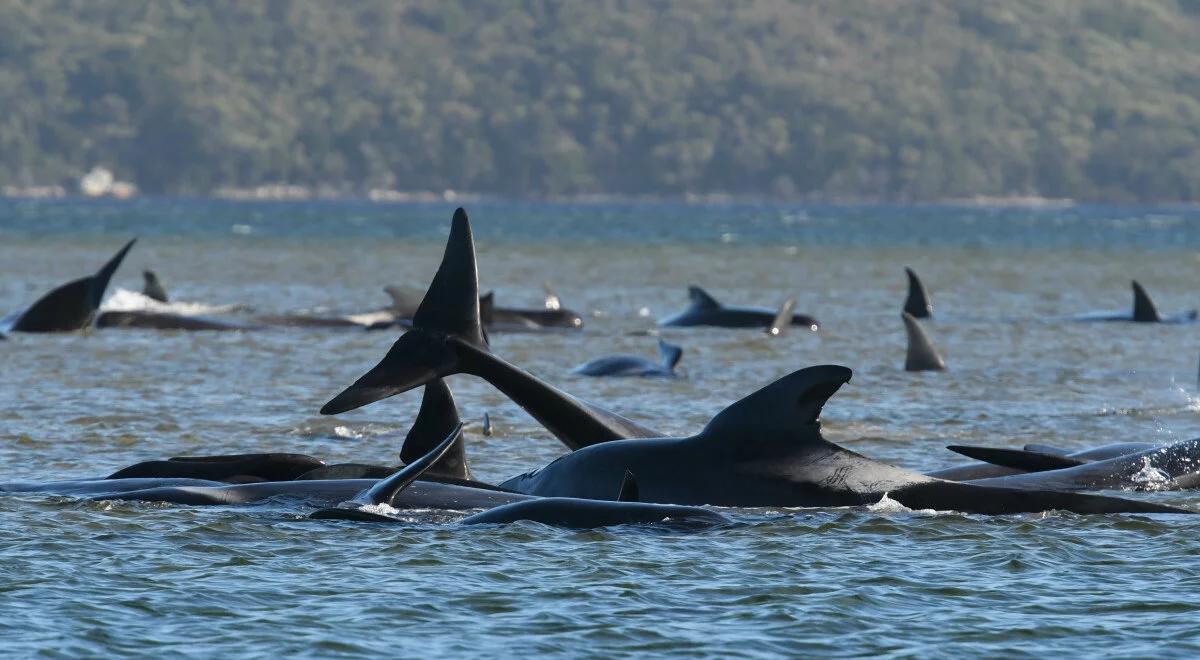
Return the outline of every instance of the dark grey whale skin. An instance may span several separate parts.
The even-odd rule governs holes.
[[[113,275],[137,239],[133,239],[127,243],[95,274],[72,281],[58,287],[43,296],[18,315],[12,323],[10,329],[19,332],[70,332],[84,329],[92,325],[106,289]]]
[[[971,480],[964,483],[1012,488],[1050,489],[1076,491],[1087,490],[1149,490],[1156,491],[1190,489],[1200,486],[1200,438],[1103,459],[1090,461],[1077,466],[1051,470]]]
[[[321,414],[338,414],[409,390],[445,376],[461,373],[477,376],[489,382],[528,412],[569,448],[574,449],[618,439],[662,436],[659,432],[597,406],[571,396],[492,354],[480,321],[477,266],[470,224],[465,212],[460,208],[455,212],[443,260],[413,319],[413,327],[399,337],[381,361],[322,408]]]
[[[1085,450],[1073,452],[1059,448],[1042,445],[1026,445],[1026,450],[1058,454],[1066,457],[1087,461],[1102,460],[1150,449],[1157,446],[1151,443],[1133,442],[1115,443]],[[1023,473],[1027,471],[980,462],[950,467],[927,473],[927,476],[955,481],[968,481]]]
[[[688,287],[690,306],[683,311],[659,321],[659,325],[665,327],[685,327],[706,326],[736,328],[769,328],[775,319],[777,311],[766,308],[729,306],[721,303],[699,287],[695,285]],[[819,324],[815,318],[805,314],[796,313],[792,315],[791,325],[809,327],[813,329],[819,328]]]
[[[852,376],[849,368],[828,365],[806,368],[782,378],[723,410],[697,435],[691,437],[629,440],[603,443],[567,454],[546,466],[502,483],[502,487],[536,496],[602,499],[626,470],[637,475],[642,501],[674,504],[749,507],[805,506],[812,507],[864,505],[879,502],[885,495],[909,508],[947,510],[984,514],[1012,514],[1058,509],[1082,513],[1191,513],[1182,509],[1147,502],[1065,492],[986,487],[940,480],[869,459],[823,439],[817,419],[826,400]]]

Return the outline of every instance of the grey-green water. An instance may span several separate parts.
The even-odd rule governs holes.
[[[22,494],[0,498],[0,647],[5,655],[357,656],[652,655],[1191,655],[1200,650],[1200,522],[1182,517],[1041,515],[995,517],[852,509],[732,512],[744,526],[686,534],[627,527],[579,533],[532,524],[460,529],[455,515],[414,513],[410,525],[391,527],[301,520],[303,508],[285,501],[235,509],[90,502]],[[926,471],[958,462],[943,445],[1049,443],[1078,448],[1126,440],[1167,442],[1199,435],[1196,398],[1200,327],[1069,323],[1065,315],[1129,306],[1129,278],[1139,278],[1166,312],[1200,305],[1200,211],[1185,209],[1063,209],[1032,212],[949,208],[624,205],[588,206],[489,203],[472,206],[483,284],[509,304],[537,305],[543,279],[587,319],[582,334],[493,336],[495,352],[566,390],[672,433],[692,433],[724,406],[800,366],[833,362],[853,367],[856,376],[824,408],[825,436],[873,457]],[[384,355],[395,333],[282,330],[247,334],[98,331],[84,335],[15,335],[0,346],[0,482],[98,476],[139,460],[171,455],[272,450],[308,452],[330,460],[393,461],[420,399],[411,392],[335,418],[320,417],[317,408]],[[0,202],[0,313],[23,306],[56,284],[94,270],[129,236],[142,235],[113,286],[137,290],[142,267],[154,268],[179,301],[252,304],[261,311],[358,311],[383,305],[384,283],[426,284],[436,266],[452,206],[288,205],[146,200],[132,205]],[[653,355],[653,320],[684,307],[690,282],[729,302],[774,306],[790,294],[825,327],[772,342],[752,331],[700,329],[662,331],[685,350],[679,382],[590,379],[568,374],[577,362],[615,351]],[[543,464],[564,450],[534,421],[483,382],[458,375],[450,380],[468,428],[468,451],[477,477],[496,481]],[[950,365],[944,374],[903,373],[904,332],[899,317],[906,264],[920,272],[933,294],[937,319],[926,326]],[[1125,494],[1200,509],[1200,495],[1184,493]],[[487,410],[498,432],[483,438],[477,422]]]

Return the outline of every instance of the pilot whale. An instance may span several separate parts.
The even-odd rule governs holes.
[[[974,457],[997,461],[1006,466],[1027,470],[1023,473],[969,480],[965,483],[1021,488],[1049,488],[1059,490],[1143,490],[1156,491],[1190,489],[1200,486],[1200,439],[1191,439],[1164,446],[1154,447],[1100,459],[1066,456],[1033,451],[967,447],[952,447],[952,449]]]
[[[574,449],[622,438],[661,437],[661,433],[595,405],[573,397],[492,354],[480,318],[477,265],[470,223],[465,211],[460,208],[455,211],[443,259],[412,321],[412,327],[401,335],[378,364],[322,407],[321,414],[338,414],[410,390],[437,378],[459,373],[474,375],[487,381],[528,412],[569,448]]]
[[[700,433],[692,437],[626,440],[602,443],[566,454],[544,467],[503,482],[501,487],[538,496],[600,498],[626,470],[637,475],[642,501],[674,504],[732,506],[850,506],[874,504],[886,496],[912,509],[950,510],[990,515],[1034,512],[1057,509],[1081,513],[1191,513],[1182,509],[1147,502],[1058,491],[983,486],[940,480],[867,458],[830,442],[822,436],[818,417],[825,403],[853,374],[848,368],[832,365],[805,368],[784,377],[719,412]]]
[[[777,312],[766,308],[725,306],[701,288],[693,285],[688,288],[690,304],[684,311],[659,321],[659,326],[670,327],[711,326],[733,328],[757,327],[762,328],[770,328],[777,317]],[[819,323],[811,316],[794,312],[791,317],[791,326],[803,326],[815,331],[819,329]]]
[[[593,377],[610,376],[673,378],[677,376],[675,369],[682,355],[682,349],[678,346],[667,343],[660,339],[657,343],[661,361],[657,363],[643,357],[625,354],[605,356],[591,360],[572,369],[572,373]]]
[[[635,476],[626,472],[614,501],[559,497],[541,498],[528,498],[501,505],[463,519],[460,524],[505,524],[520,521],[533,521],[555,526],[582,529],[628,524],[667,524],[673,527],[701,527],[731,523],[728,517],[707,508],[637,502],[638,492]],[[461,435],[461,425],[438,446],[394,475],[361,493],[345,505],[321,509],[311,514],[309,518],[388,522],[399,521],[390,516],[361,508],[386,505],[395,509],[402,492],[447,451],[455,439],[455,434]]]
[[[7,325],[8,330],[23,332],[69,332],[83,329],[91,326],[111,278],[137,239],[128,241],[96,274],[69,282],[54,289],[39,299],[28,308],[13,317]]]
[[[967,481],[1048,469],[1057,469],[1044,463],[1038,464],[1031,456],[1049,455],[1071,459],[1074,464],[1106,459],[1151,449],[1159,446],[1152,443],[1136,442],[1125,442],[1106,445],[1089,449],[1076,451],[1040,444],[1026,444],[1023,450],[997,450],[986,448],[969,448],[975,451],[966,452],[955,449],[959,453],[984,462],[954,466],[927,473],[928,476],[955,481]],[[998,451],[1010,456],[1012,452],[1022,451],[1028,454],[1019,460],[1004,459]]]
[[[1168,323],[1173,324],[1190,323],[1197,320],[1198,313],[1195,309],[1173,315],[1164,316],[1159,312],[1157,307],[1140,283],[1134,280],[1132,286],[1134,298],[1132,312],[1105,312],[1085,314],[1072,317],[1076,321],[1130,321],[1138,323]]]

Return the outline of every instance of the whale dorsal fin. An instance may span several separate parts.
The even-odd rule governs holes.
[[[142,293],[147,297],[160,302],[165,303],[169,302],[168,295],[157,276],[152,270],[144,270],[143,273],[144,284]]]
[[[548,281],[543,281],[543,290],[545,295],[544,302],[545,309],[553,311],[557,311],[562,309],[561,301],[559,297],[552,289]]]
[[[694,307],[701,309],[718,309],[722,306],[718,301],[705,291],[698,286],[693,285],[688,288],[689,300]]]
[[[639,502],[639,491],[637,481],[635,475],[630,471],[626,470],[615,501],[624,502]]]
[[[1161,318],[1157,309],[1153,302],[1142,286],[1136,280],[1131,282],[1134,296],[1133,317],[1133,321],[1138,322],[1160,322]]]
[[[766,333],[770,336],[783,336],[791,326],[795,304],[795,298],[788,298],[780,307],[770,326],[766,329]]]
[[[1084,464],[1088,461],[1076,459],[1061,455],[1014,449],[951,445],[946,448],[967,457],[998,466],[1031,472],[1038,472],[1073,467]]]
[[[911,268],[905,267],[908,280],[908,293],[903,310],[916,318],[929,318],[932,313],[932,306],[927,292],[922,282]]]
[[[918,321],[909,312],[902,312],[902,318],[904,322],[908,341],[905,366],[905,371],[944,370],[945,366],[943,359],[934,347]]]
[[[13,325],[12,330],[31,332],[55,332],[79,330],[91,325],[111,278],[137,239],[132,239],[92,276],[81,278],[60,286],[45,295],[23,312]]]
[[[360,503],[377,505],[382,504],[392,505],[396,496],[416,480],[445,455],[454,444],[461,441],[462,427],[461,422],[452,430],[450,434],[435,447],[425,454],[388,478],[381,480],[356,499]]]
[[[477,266],[471,227],[465,210],[459,207],[455,212],[442,261],[413,318],[414,327],[455,336],[476,346],[487,347],[481,326]]]
[[[389,296],[391,303],[390,309],[394,313],[400,316],[412,316],[419,305],[421,297],[420,293],[409,289],[394,285],[388,285],[383,288],[384,293]]]
[[[802,426],[816,424],[824,404],[842,385],[850,380],[853,372],[848,368],[836,365],[821,365],[798,370],[745,397],[722,410],[702,430],[698,437],[718,440],[768,438],[772,431],[792,431]]]
[[[658,351],[664,368],[669,371],[673,372],[680,359],[684,350],[679,346],[670,344],[660,339],[658,341]]]
[[[440,442],[444,437],[461,423],[451,391],[442,378],[436,378],[425,385],[421,404],[417,417],[407,435],[400,453],[401,460],[406,464],[410,464],[424,456]],[[465,479],[472,479],[466,457],[464,437],[460,434],[459,439],[441,459],[430,468],[430,472]]]

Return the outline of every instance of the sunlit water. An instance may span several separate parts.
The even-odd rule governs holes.
[[[626,527],[578,533],[534,524],[459,528],[456,514],[412,513],[412,524],[393,526],[303,520],[297,503],[205,509],[23,495],[0,497],[0,648],[5,655],[355,656],[650,655],[835,655],[1193,654],[1200,650],[1200,521],[1181,517],[1040,515],[984,517],[904,511],[893,508],[730,512],[744,524],[695,534]],[[1079,448],[1119,441],[1171,441],[1200,435],[1196,400],[1200,326],[1065,323],[1071,314],[1130,306],[1129,279],[1140,279],[1165,313],[1200,306],[1200,210],[1077,208],[1036,211],[954,208],[482,204],[471,205],[483,282],[504,305],[537,306],[544,280],[587,319],[583,333],[493,336],[494,351],[552,383],[672,434],[693,433],[721,408],[792,370],[816,363],[847,364],[856,374],[824,409],[825,436],[858,452],[923,471],[958,463],[944,445],[1047,443]],[[396,333],[291,329],[252,333],[171,333],[111,329],[78,335],[15,335],[0,344],[0,482],[99,476],[139,460],[175,455],[276,450],[305,452],[333,461],[393,462],[420,400],[414,391],[332,419],[316,414],[320,406],[383,356]],[[216,305],[247,304],[262,312],[360,312],[385,305],[385,284],[426,285],[439,259],[452,205],[252,204],[146,200],[132,204],[0,202],[0,313],[21,307],[59,283],[94,271],[128,237],[141,236],[113,285],[137,291],[142,268],[155,269],[175,300]],[[682,308],[692,282],[730,303],[775,306],[790,295],[825,327],[770,340],[751,330],[667,329],[661,335],[685,349],[680,381],[588,379],[568,373],[576,363],[615,351],[654,355],[654,320]],[[564,450],[544,429],[484,382],[460,375],[449,380],[468,428],[468,449],[476,476],[494,482],[545,463]],[[950,366],[945,374],[903,372],[904,265],[915,267],[933,293],[936,316],[926,327]],[[1200,509],[1200,494],[1125,494]],[[485,410],[496,425],[492,438],[478,433]]]

